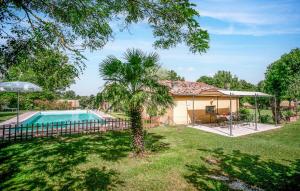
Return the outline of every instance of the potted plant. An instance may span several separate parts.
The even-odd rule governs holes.
[[[286,110],[283,114],[283,115],[287,121],[292,122],[294,122],[298,120],[298,117],[293,111],[289,110],[287,112]]]

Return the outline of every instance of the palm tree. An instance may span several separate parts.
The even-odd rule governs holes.
[[[158,55],[156,53],[144,54],[141,50],[133,49],[128,49],[124,55],[124,62],[113,56],[107,57],[100,65],[100,74],[106,81],[105,87],[103,91],[103,95],[105,99],[111,102],[113,106],[122,107],[129,115],[131,122],[131,128],[133,139],[133,144],[134,152],[139,155],[144,152],[144,141],[142,117],[142,112],[148,108],[155,109],[158,111],[173,105],[173,100],[167,87],[159,83],[159,78],[156,74],[160,67],[158,63],[159,59]]]

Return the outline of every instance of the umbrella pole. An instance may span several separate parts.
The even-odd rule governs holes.
[[[230,93],[230,136],[233,136],[232,131],[232,96],[231,95],[233,94]]]
[[[255,94],[255,130],[257,131],[258,130],[257,125],[257,107],[258,109],[257,102],[257,94]]]
[[[17,95],[17,127],[19,124],[19,93],[20,93],[18,90]]]

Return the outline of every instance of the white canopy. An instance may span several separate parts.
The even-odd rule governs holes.
[[[0,82],[0,91],[3,92],[37,92],[42,91],[42,88],[32,83],[28,82],[14,81],[16,82]]]
[[[260,92],[244,91],[239,91],[223,90],[217,90],[221,93],[225,95],[239,96],[242,97],[256,97],[254,96],[261,97],[271,97],[273,96],[265,93]]]
[[[42,91],[42,88],[32,83],[28,82],[15,81],[13,82],[0,82],[0,92],[16,92],[17,94],[17,100],[18,98],[17,107],[17,125],[19,125],[19,94],[22,92],[38,92]]]

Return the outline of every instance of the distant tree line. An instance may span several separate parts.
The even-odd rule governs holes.
[[[201,82],[202,82],[221,88],[225,89],[238,90],[247,90],[249,91],[257,89],[255,85],[248,82],[247,81],[238,79],[238,77],[230,73],[232,72],[229,71],[219,71],[212,76],[202,76],[196,81]]]

